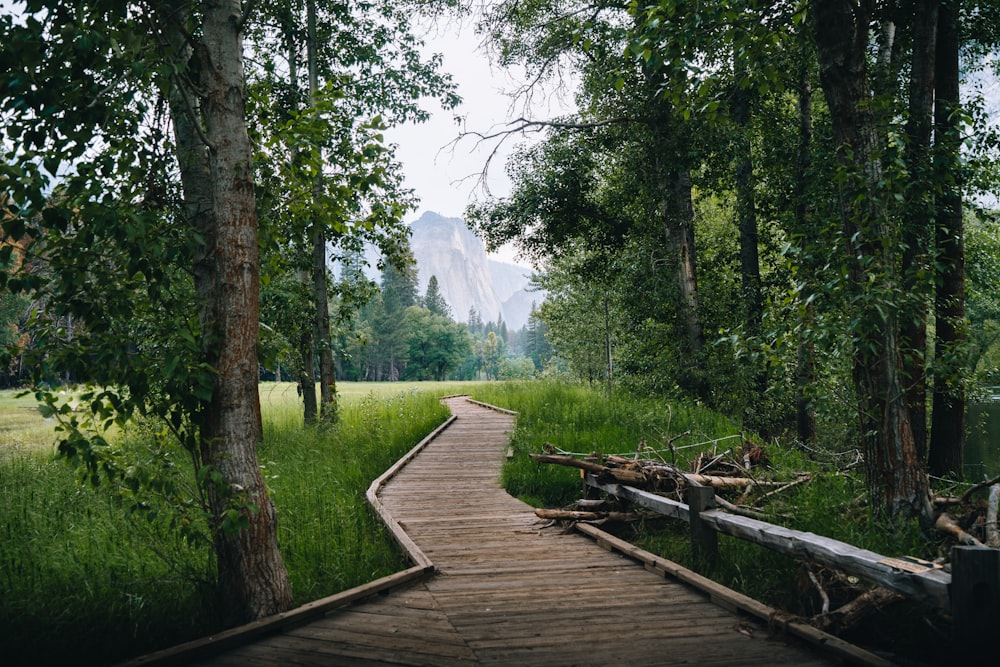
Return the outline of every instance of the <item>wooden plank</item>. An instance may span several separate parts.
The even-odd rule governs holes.
[[[256,638],[307,622],[332,610],[343,607],[376,594],[425,578],[428,572],[424,567],[416,566],[349,590],[308,603],[289,611],[271,616],[206,637],[198,639],[135,658],[122,664],[122,667],[145,665],[162,665],[173,664],[212,654],[250,641]]]
[[[814,562],[855,575],[922,602],[930,603],[944,609],[950,609],[949,587],[951,582],[951,575],[943,570],[928,570],[920,572],[906,572],[882,563],[884,556],[868,550],[858,548],[840,541],[805,532],[789,529],[746,517],[728,514],[718,510],[703,512],[701,516],[704,523],[714,526],[718,532],[749,541],[790,556]]]
[[[891,567],[882,555],[809,532],[793,530],[755,519],[727,513],[721,510],[708,510],[699,514],[703,523],[718,532],[754,543],[790,556],[818,563],[860,577],[917,600],[950,610],[949,590],[951,575],[941,570],[928,570],[909,572]],[[673,518],[690,522],[690,514],[687,505],[638,489],[616,484],[600,484],[588,476],[588,485]]]
[[[610,494],[627,500],[641,506],[655,511],[665,516],[689,522],[689,509],[687,504],[672,500],[647,491],[619,484],[603,484],[597,481],[593,475],[587,475],[584,482],[589,486],[602,490]]]
[[[461,656],[430,652],[407,652],[389,645],[365,645],[354,642],[351,637],[346,641],[324,641],[286,635],[280,635],[269,639],[264,646],[273,657],[271,665],[285,665],[286,656],[301,656],[302,662],[290,664],[304,664],[322,666],[350,664],[363,665],[431,665],[445,667],[460,667],[477,664],[471,648],[466,656]],[[247,652],[251,647],[246,647],[241,653]]]
[[[630,556],[639,559],[656,570],[685,582],[709,594],[714,598],[725,600],[739,610],[769,621],[780,618],[778,611],[758,601],[723,586],[678,564],[640,549],[591,525],[577,524],[575,529],[587,535],[599,535],[606,542],[623,551],[627,550]],[[789,619],[781,621],[781,625],[790,633],[817,645],[824,647],[848,659],[861,664],[883,667],[892,667],[892,663],[877,656],[806,624]]]
[[[472,404],[482,407],[507,415],[516,416],[518,412],[495,406],[472,399],[466,395],[465,397],[466,401]]]
[[[378,496],[379,492],[386,482],[396,475],[407,463],[411,461],[432,441],[437,437],[458,418],[453,415],[422,440],[385,472],[373,481],[366,492],[366,498],[378,514],[397,542],[404,550],[415,565],[423,568],[428,572],[433,571],[433,564],[386,510]]]

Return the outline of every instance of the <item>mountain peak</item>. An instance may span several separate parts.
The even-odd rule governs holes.
[[[417,262],[419,289],[423,293],[431,276],[436,275],[440,290],[457,320],[464,321],[471,308],[475,308],[484,321],[496,321],[501,316],[513,330],[521,327],[527,322],[528,312],[523,306],[525,299],[513,297],[528,286],[527,269],[489,260],[482,241],[470,230],[462,218],[449,218],[428,210],[411,223],[411,248]]]

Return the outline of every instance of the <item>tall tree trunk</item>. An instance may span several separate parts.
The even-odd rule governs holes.
[[[740,249],[741,283],[745,334],[751,338],[759,338],[763,317],[763,303],[758,242],[758,222],[753,177],[752,143],[750,136],[751,104],[751,91],[740,84],[747,74],[742,57],[737,57],[734,68],[737,79],[737,84],[733,94],[733,116],[736,126],[736,158],[735,181]],[[768,378],[766,366],[759,361],[753,364],[747,403],[744,409],[744,423],[751,428],[758,429],[765,425],[755,404],[767,389]]]
[[[316,424],[318,413],[316,391],[314,355],[315,347],[313,336],[313,327],[306,327],[301,332],[299,347],[299,365],[297,378],[299,393],[303,400],[304,420],[305,425]]]
[[[925,460],[927,447],[927,386],[926,379],[928,292],[925,276],[928,268],[928,253],[932,226],[933,186],[930,151],[934,85],[934,55],[936,36],[938,0],[918,0],[915,9],[907,131],[906,160],[910,178],[906,194],[903,224],[903,256],[902,267],[904,291],[914,302],[912,315],[903,318],[901,331],[907,398],[916,449],[920,460]]]
[[[328,284],[328,273],[326,263],[326,232],[324,222],[314,211],[312,225],[312,243],[313,291],[316,315],[315,328],[315,342],[319,360],[320,394],[321,399],[320,414],[326,420],[335,421],[337,414],[335,372],[331,341]],[[307,52],[310,98],[313,105],[318,92],[316,17],[315,0],[307,0]],[[313,193],[319,195],[321,185],[318,181]]]
[[[700,356],[704,345],[704,335],[699,313],[697,277],[697,257],[694,233],[694,214],[690,173],[686,168],[673,174],[672,202],[673,216],[678,240],[679,266],[679,282],[683,306],[688,341],[692,352]]]
[[[611,326],[610,303],[610,298],[607,287],[604,285],[603,302],[603,316],[604,342],[606,365],[607,388],[609,392],[612,390],[614,378],[613,353]]]
[[[935,377],[933,393],[932,429],[928,460],[930,474],[962,476],[965,435],[964,420],[966,401],[964,384],[958,359],[965,344],[965,293],[964,236],[962,213],[960,151],[961,139],[959,125],[954,113],[959,107],[959,44],[957,2],[941,3],[939,15],[936,66],[935,147],[941,168],[936,181],[941,189],[938,199],[936,222],[936,244],[942,271],[935,299],[936,338],[935,343],[936,364],[941,371]]]
[[[811,236],[807,232],[807,225],[812,215],[809,196],[809,178],[812,149],[812,89],[807,58],[803,55],[798,77],[798,137],[794,216],[797,233],[801,235],[803,247]],[[815,360],[814,345],[804,337],[800,337],[797,353],[796,386],[796,425],[799,439],[806,443],[814,442],[816,437],[816,414],[809,392],[815,380]],[[814,307],[808,295],[802,294],[802,313],[804,328],[812,328]],[[807,258],[800,266],[806,284],[812,284],[812,268]]]
[[[325,420],[334,421],[337,417],[337,405],[334,361],[332,352],[328,284],[328,272],[326,264],[326,237],[322,223],[318,221],[313,224],[313,290],[316,314],[315,330],[316,334],[316,348],[319,361],[320,393],[321,398],[320,415]]]
[[[677,276],[681,301],[681,307],[688,352],[690,358],[686,365],[687,378],[683,382],[700,399],[708,399],[708,391],[702,362],[704,335],[699,313],[697,275],[697,258],[694,234],[694,214],[690,173],[687,169],[680,169],[667,174],[661,213],[667,244],[677,252]]]
[[[916,516],[929,525],[932,516],[927,479],[918,457],[903,389],[896,315],[883,297],[898,291],[893,272],[894,260],[890,231],[876,187],[882,177],[876,121],[871,108],[866,59],[873,1],[869,0],[811,0],[817,40],[821,80],[830,111],[839,162],[847,177],[841,187],[840,206],[850,277],[859,309],[858,322],[851,332],[853,379],[857,395],[859,423],[865,458],[867,486],[875,508],[881,507],[891,520]]]
[[[298,386],[298,393],[303,401],[303,420],[306,425],[316,424],[318,413],[315,385],[315,338],[312,325],[301,330],[298,343],[298,366],[296,370],[296,379]],[[288,52],[288,68],[290,88],[297,94],[298,90],[298,49],[295,38],[295,29],[291,18],[282,26],[285,33]],[[310,285],[311,278],[308,271],[300,270],[296,272],[296,281],[303,285]],[[296,100],[293,104],[298,108],[298,104]]]
[[[209,236],[206,256],[212,264],[211,276],[196,276],[198,292],[206,297],[205,357],[216,373],[202,428],[202,462],[219,473],[219,481],[209,484],[208,495],[213,516],[220,591],[228,622],[239,623],[284,611],[292,605],[291,588],[277,544],[275,509],[267,493],[255,453],[262,434],[258,389],[259,259],[251,150],[245,119],[242,20],[242,7],[237,0],[207,0],[203,5],[202,40],[195,53],[200,62],[205,130],[208,147],[214,233]],[[233,522],[232,510],[239,518]]]

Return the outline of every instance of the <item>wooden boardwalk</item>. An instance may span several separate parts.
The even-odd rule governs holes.
[[[497,482],[513,418],[460,399],[448,399],[456,420],[390,479],[380,495],[384,507],[436,566],[434,575],[359,602],[282,633],[263,637],[197,664],[217,666],[246,667],[269,665],[682,665],[819,665],[840,664],[805,644],[772,635],[764,625],[713,604],[704,593],[646,570],[642,565],[604,549],[585,536],[541,525],[530,507],[505,493]]]

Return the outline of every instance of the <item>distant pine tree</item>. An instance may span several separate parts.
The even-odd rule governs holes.
[[[467,322],[470,333],[474,335],[478,335],[485,332],[485,326],[478,312],[473,305],[470,309]]]
[[[438,280],[434,274],[429,279],[423,302],[424,307],[431,312],[435,314],[450,318],[452,317],[451,308],[440,292]]]

